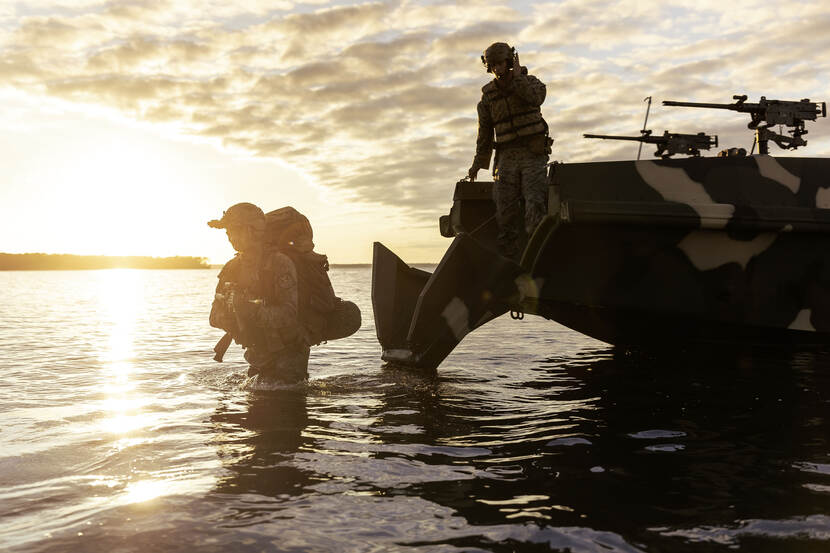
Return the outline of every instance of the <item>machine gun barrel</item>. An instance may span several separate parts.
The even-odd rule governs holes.
[[[623,136],[609,135],[587,134],[583,134],[583,138],[595,138],[604,139],[623,140],[643,142],[650,143],[654,143],[660,139],[657,137],[651,137],[647,135],[639,136]]]
[[[741,104],[706,103],[675,101],[666,100],[661,103],[665,106],[688,107],[719,109],[727,109],[739,111],[739,106],[743,105]]]

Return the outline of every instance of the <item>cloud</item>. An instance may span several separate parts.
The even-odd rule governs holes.
[[[75,46],[89,29],[84,29],[73,21],[54,17],[32,17],[24,20],[17,34],[17,38],[30,47],[44,48],[71,47]]]
[[[0,77],[7,86],[77,102],[115,107],[132,118],[174,125],[184,133],[294,165],[322,186],[346,192],[355,199],[385,205],[429,222],[448,208],[454,184],[472,161],[476,132],[475,105],[488,78],[478,58],[488,43],[505,40],[516,45],[524,65],[547,84],[548,98],[542,109],[555,137],[554,159],[583,162],[631,152],[622,145],[584,140],[581,133],[635,134],[642,124],[645,95],[655,97],[650,120],[654,132],[707,132],[727,136],[731,142],[750,136],[739,114],[663,108],[660,99],[729,102],[733,93],[793,99],[828,100],[825,79],[830,63],[822,53],[830,47],[830,18],[820,1],[801,3],[797,9],[759,8],[747,0],[729,3],[702,0],[693,5],[675,0],[659,3],[630,0],[610,7],[604,0],[568,0],[516,8],[472,0],[445,6],[404,0],[316,7],[308,3],[149,1],[125,3],[42,4],[15,19],[1,10]],[[817,139],[827,126],[823,121],[809,137]]]
[[[134,37],[118,45],[103,48],[87,58],[88,69],[92,72],[100,72],[117,71],[121,72],[140,71],[144,73],[154,71],[161,71],[170,72],[176,69],[180,71],[187,71],[188,67],[195,63],[213,59],[217,52],[209,43],[178,39],[167,40],[156,37]]]
[[[377,26],[391,10],[391,5],[377,2],[356,5],[342,6],[323,9],[309,13],[291,14],[270,22],[268,26],[289,35],[298,35],[311,37],[320,36],[330,36],[342,33],[355,33],[360,34]]]

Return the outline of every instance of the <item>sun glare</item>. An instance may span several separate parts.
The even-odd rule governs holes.
[[[123,498],[123,504],[138,503],[148,501],[167,494],[168,483],[161,480],[142,480],[127,485],[126,490],[126,494]]]
[[[187,180],[186,167],[177,161],[174,154],[139,129],[121,133],[105,127],[77,135],[77,142],[68,144],[64,150],[56,152],[48,167],[42,168],[37,176],[38,181],[50,184],[50,219],[65,219],[64,235],[56,239],[64,243],[54,251],[112,255],[177,255],[163,251],[170,243],[170,234],[181,218],[175,216],[175,209],[188,211],[187,188],[181,184]]]
[[[143,283],[140,271],[131,269],[100,270],[96,274],[98,278],[97,286],[100,309],[105,323],[109,325],[109,334],[108,347],[103,347],[99,356],[105,367],[105,380],[103,388],[109,395],[102,405],[108,416],[100,421],[101,428],[110,433],[123,434],[146,427],[152,423],[152,417],[141,413],[141,408],[150,400],[136,392],[136,385],[132,378],[134,371],[134,339],[136,322],[143,305]]]
[[[133,354],[133,338],[136,319],[143,300],[143,293],[141,289],[141,277],[139,271],[135,269],[112,269],[97,272],[99,301],[102,313],[106,314],[106,318],[111,325],[109,347],[101,352],[102,359],[110,362],[116,373],[122,373],[129,372],[131,365],[129,361]]]

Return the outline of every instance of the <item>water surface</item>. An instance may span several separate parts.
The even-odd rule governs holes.
[[[4,370],[0,398],[0,541],[10,551],[457,551],[830,551],[830,358],[818,354],[642,357],[624,354],[542,318],[498,319],[468,337],[433,375],[386,366],[380,361],[371,312],[369,268],[342,268],[331,271],[337,292],[360,305],[365,323],[356,335],[312,349],[309,386],[266,393],[241,390],[246,367],[238,347],[233,345],[222,365],[213,361],[211,348],[221,333],[206,324],[217,270],[153,271],[0,272],[0,356]]]

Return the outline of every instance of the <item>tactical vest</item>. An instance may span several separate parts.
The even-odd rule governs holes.
[[[326,334],[328,319],[341,300],[336,296],[327,273],[329,267],[327,256],[313,252],[301,252],[289,247],[278,249],[271,247],[264,255],[264,259],[256,272],[243,274],[241,259],[237,257],[229,261],[219,274],[220,283],[231,282],[242,286],[251,297],[263,299],[267,304],[276,302],[275,289],[276,276],[272,261],[275,253],[279,252],[290,258],[295,267],[297,282],[297,317],[299,327],[296,334],[308,345],[316,345],[329,338]],[[289,343],[293,340],[286,337],[285,343]]]
[[[238,253],[234,258],[228,261],[221,270],[218,276],[220,284],[227,282],[233,283],[241,287],[250,297],[259,298],[269,302],[274,300],[273,290],[273,286],[269,283],[264,282],[261,271],[257,270],[253,272],[244,271],[242,259]]]
[[[542,116],[540,107],[528,103],[515,93],[505,95],[493,80],[492,81],[482,88],[483,98],[489,110],[494,127],[496,136],[495,141],[497,145],[502,145],[520,138],[534,135],[545,134],[548,129],[547,125]]]

